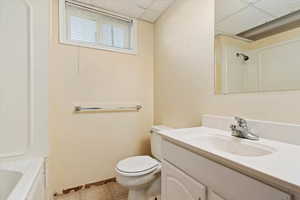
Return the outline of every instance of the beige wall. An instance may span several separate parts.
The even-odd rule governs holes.
[[[117,161],[131,155],[149,153],[149,131],[153,122],[153,25],[145,22],[139,22],[138,28],[139,46],[139,55],[131,55],[65,45],[58,43],[58,0],[53,0],[53,35],[51,45],[51,61],[49,69],[50,101],[49,109],[50,127],[49,133],[50,137],[50,176],[53,189],[58,192],[63,188],[67,188],[78,185],[114,177],[114,168]],[[73,103],[93,103],[117,103],[121,104],[132,103],[139,103],[143,105],[141,112],[73,114]]]
[[[214,35],[213,31],[214,27],[214,1],[208,0],[186,0],[184,1],[177,1],[158,21],[155,25],[155,113],[155,123],[178,127],[185,127],[196,126],[200,124],[201,115],[207,113],[221,115],[238,115],[255,119],[269,120],[300,123],[300,91],[288,92],[277,92],[229,95],[215,95],[214,90],[214,63],[213,45]]]

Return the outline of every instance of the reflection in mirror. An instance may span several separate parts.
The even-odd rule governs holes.
[[[222,94],[266,91],[295,90],[300,89],[300,0],[216,0],[215,48],[216,86],[216,92]]]

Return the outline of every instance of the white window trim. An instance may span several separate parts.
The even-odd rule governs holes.
[[[82,4],[85,6],[87,6],[93,9],[96,9],[102,12],[123,18],[131,20],[133,22],[132,25],[131,36],[130,40],[131,44],[131,49],[125,49],[98,44],[93,44],[85,42],[76,41],[72,41],[67,39],[67,35],[66,12],[66,1],[71,1],[69,0],[59,0],[59,39],[60,43],[69,45],[78,46],[97,49],[102,50],[110,51],[128,54],[137,54],[138,50],[138,44],[137,46],[138,36],[137,31],[138,21],[135,19],[120,15],[112,12],[88,5]],[[78,3],[77,0],[76,3]]]

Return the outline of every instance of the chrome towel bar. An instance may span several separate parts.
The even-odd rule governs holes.
[[[138,105],[134,106],[110,106],[96,107],[80,106],[75,106],[75,112],[111,112],[128,111],[137,111],[137,112],[141,110],[142,108],[142,106],[141,105]]]

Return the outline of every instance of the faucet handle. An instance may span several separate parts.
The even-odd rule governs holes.
[[[234,131],[237,129],[237,126],[233,124],[231,124],[230,127],[231,130]]]
[[[247,122],[245,119],[238,117],[234,117],[235,121],[236,121],[238,126],[243,128],[247,128],[248,127]]]

